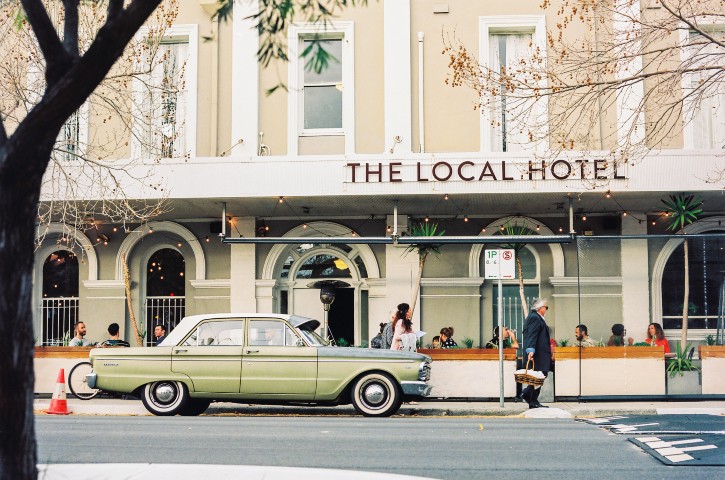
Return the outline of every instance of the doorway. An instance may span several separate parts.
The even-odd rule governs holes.
[[[328,323],[331,335],[335,340],[337,344],[343,346],[347,343],[349,345],[353,345],[355,341],[354,288],[339,288],[335,290],[335,300],[330,306],[330,310],[328,314]]]

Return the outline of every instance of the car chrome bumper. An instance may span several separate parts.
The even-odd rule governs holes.
[[[402,381],[401,385],[404,395],[408,396],[409,395],[421,396],[425,397],[429,395],[431,391],[432,387],[428,385],[424,382],[418,381]]]
[[[87,384],[89,388],[96,388],[97,374],[95,373],[88,373],[90,374],[86,374],[86,378]]]

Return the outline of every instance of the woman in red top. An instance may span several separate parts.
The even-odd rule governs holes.
[[[646,343],[657,346],[664,346],[664,353],[669,353],[671,352],[669,344],[667,340],[664,335],[663,329],[659,323],[651,323],[648,328]]]

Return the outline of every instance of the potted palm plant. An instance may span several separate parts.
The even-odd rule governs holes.
[[[692,349],[688,343],[682,349],[682,342],[677,345],[675,356],[667,360],[666,373],[666,391],[668,395],[689,395],[702,393],[699,368],[695,365],[692,359]]]

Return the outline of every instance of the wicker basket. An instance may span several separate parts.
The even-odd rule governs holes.
[[[524,385],[540,386],[544,385],[545,377],[540,377],[533,375],[534,367],[534,363],[533,359],[527,361],[526,367],[524,371],[518,371],[514,373],[515,377],[515,381]],[[529,364],[531,364],[532,369],[529,369]]]

